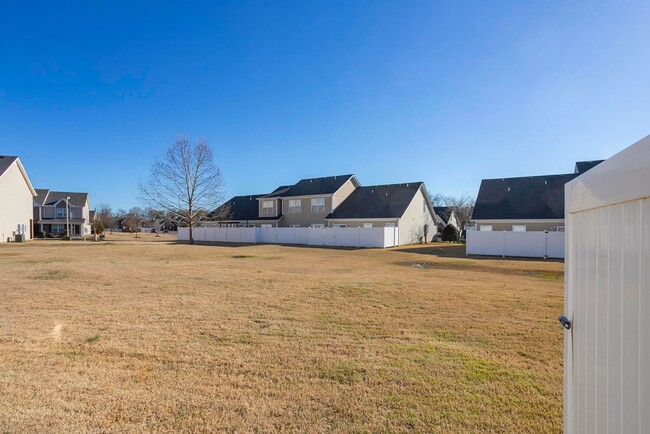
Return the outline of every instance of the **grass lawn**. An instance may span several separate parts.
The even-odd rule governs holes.
[[[140,432],[144,431],[317,432],[561,432],[562,419],[562,335],[556,319],[563,309],[562,262],[465,258],[462,246],[434,245],[382,250],[349,250],[268,245],[242,246],[177,245],[171,237],[113,235],[105,242],[36,241],[20,245],[0,244],[0,432]]]

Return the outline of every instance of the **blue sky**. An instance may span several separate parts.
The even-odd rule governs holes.
[[[0,8],[0,154],[20,155],[36,188],[90,192],[93,205],[106,201],[115,209],[136,206],[137,181],[146,176],[150,162],[180,135],[209,140],[225,177],[226,195],[262,193],[306,177],[355,173],[363,185],[423,180],[431,192],[476,195],[481,179],[572,172],[574,161],[607,158],[650,132],[650,2],[524,1],[467,2],[459,1],[200,2],[191,6],[180,2],[82,2],[4,3]]]

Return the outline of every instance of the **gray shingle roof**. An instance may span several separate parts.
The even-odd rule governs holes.
[[[15,156],[4,156],[0,155],[0,175],[4,174],[4,173],[13,163],[18,158]]]
[[[471,220],[532,219],[564,219],[564,185],[580,174],[562,174],[555,175],[494,179],[486,179],[482,181]]]
[[[36,189],[37,195],[34,199],[37,205],[52,205],[61,199],[65,199],[66,197],[70,197],[69,204],[82,207],[85,206],[88,199],[88,193],[66,192],[58,192],[45,189]]]
[[[226,208],[229,207],[229,213],[228,217],[224,217],[218,218],[218,221],[238,221],[261,220],[277,220],[281,218],[281,215],[276,217],[259,217],[259,203],[256,199],[264,195],[246,195],[244,196],[236,196],[232,198],[215,210],[215,215],[221,215]]]
[[[284,186],[280,187],[273,192],[262,197],[280,197],[305,196],[327,194],[333,194],[346,182],[355,175],[349,174],[350,175],[345,175],[303,179],[294,185],[290,186]]]
[[[448,221],[451,215],[452,211],[453,210],[449,207],[433,207],[435,213],[438,217],[442,219],[445,224],[449,222]]]
[[[576,162],[575,171],[575,173],[582,174],[596,166],[604,161],[605,160],[594,160],[592,161],[586,161]]]
[[[371,218],[401,218],[414,196],[423,184],[422,182],[413,182],[415,183],[395,184],[361,187],[356,188],[335,210],[326,217],[326,219],[348,219]]]

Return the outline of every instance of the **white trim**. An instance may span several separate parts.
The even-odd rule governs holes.
[[[15,164],[16,164],[23,177],[26,182],[29,189],[32,194],[33,198],[34,197],[38,196],[22,164],[19,157],[16,157],[16,158],[8,167],[3,173],[0,173],[0,177],[1,177],[6,173],[7,173],[14,163]]]
[[[473,219],[470,221],[479,224],[483,223],[488,224],[497,224],[501,223],[505,224],[522,223],[522,224],[529,223],[553,223],[564,222],[564,219],[483,219],[479,220],[477,219]]]
[[[400,218],[325,218],[325,220],[332,221],[379,221],[386,221],[395,222],[399,221]]]
[[[566,184],[565,189],[565,198],[571,196],[571,201],[566,201],[566,213],[575,213],[588,210],[650,197],[650,173],[647,169],[650,165],[650,134],[637,142]]]

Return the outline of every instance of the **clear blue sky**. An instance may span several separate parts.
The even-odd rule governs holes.
[[[574,161],[607,158],[650,132],[650,2],[533,1],[361,1],[343,1],[249,2],[121,2],[4,2],[0,9],[0,154],[20,155],[36,188],[90,192],[93,205],[106,201],[115,209],[136,205],[137,180],[146,176],[151,160],[180,135],[208,138],[224,174],[227,195],[262,193],[300,178],[355,173],[364,185],[424,180],[431,192],[476,195],[481,178],[572,172]]]

